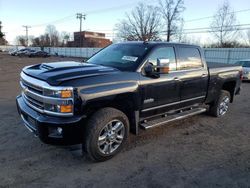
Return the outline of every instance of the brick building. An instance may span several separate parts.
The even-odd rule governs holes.
[[[83,32],[74,32],[74,41],[69,41],[68,44],[69,47],[91,47],[102,48],[112,43],[110,40],[105,38],[105,33],[101,33],[85,31],[81,31]]]

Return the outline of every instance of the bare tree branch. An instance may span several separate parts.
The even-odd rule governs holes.
[[[122,39],[131,41],[132,40],[139,40],[143,41],[152,40],[157,40],[159,39],[160,27],[160,16],[157,11],[156,7],[150,6],[148,6],[142,3],[139,3],[136,7],[130,14],[126,14],[126,18],[116,25],[116,27],[118,31],[118,37],[122,38]]]
[[[232,10],[228,1],[225,1],[222,6],[218,9],[211,24],[211,30],[215,38],[219,41],[219,45],[222,47],[225,46],[226,43],[230,43],[231,42],[235,39],[237,35],[239,30],[238,26],[236,26],[237,22],[237,19],[235,14]]]
[[[165,22],[166,28],[167,41],[170,41],[172,36],[176,34],[180,27],[182,26],[183,22],[182,14],[185,9],[184,4],[184,0],[159,0],[159,9]]]

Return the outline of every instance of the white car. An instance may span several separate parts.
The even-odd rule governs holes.
[[[243,80],[250,80],[250,59],[244,59],[246,60],[241,60],[235,63],[237,65],[241,65],[243,68]]]

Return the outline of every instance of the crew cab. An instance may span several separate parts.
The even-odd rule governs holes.
[[[207,65],[204,56],[203,51],[199,46],[175,43],[155,42],[125,42],[108,46],[84,62],[62,62],[44,63],[26,67],[22,70],[20,82],[22,92],[16,99],[18,111],[26,127],[40,138],[44,143],[58,145],[82,144],[83,151],[94,161],[105,161],[118,153],[127,142],[129,133],[138,134],[142,131],[166,124],[170,122],[196,115],[207,111],[215,117],[224,116],[228,110],[229,104],[233,102],[235,95],[239,94],[242,76],[242,66],[217,64],[213,63]]]

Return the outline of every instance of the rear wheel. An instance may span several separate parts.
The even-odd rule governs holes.
[[[85,132],[85,140],[83,145],[83,149],[92,160],[97,161],[103,161],[107,160],[111,158],[118,153],[119,153],[122,148],[125,144],[127,140],[129,131],[129,122],[127,116],[122,112],[116,109],[112,108],[103,108],[95,113],[90,119],[87,125]]]
[[[224,90],[222,90],[219,97],[211,107],[210,105],[210,114],[216,117],[220,117],[225,115],[227,112],[229,108],[230,100],[231,97],[229,92]]]

